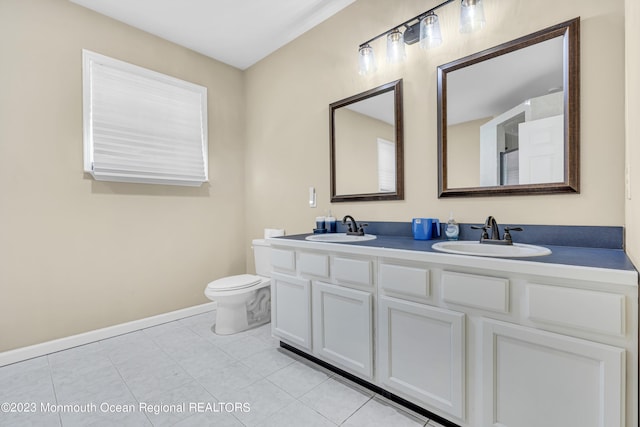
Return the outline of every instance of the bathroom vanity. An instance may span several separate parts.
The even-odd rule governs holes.
[[[459,426],[486,427],[490,426],[519,427],[559,426],[566,427],[632,427],[638,424],[638,275],[622,250],[551,247],[553,253],[545,257],[522,259],[503,259],[438,253],[430,248],[435,241],[415,241],[409,237],[378,236],[376,240],[351,244],[341,244],[305,241],[303,235],[272,239],[272,333],[284,343],[389,392]]]

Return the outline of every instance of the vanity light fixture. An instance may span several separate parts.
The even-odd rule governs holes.
[[[425,17],[420,20],[420,45],[422,49],[427,49],[436,47],[442,44],[442,38],[438,16],[433,12],[429,12]]]
[[[402,62],[406,57],[404,37],[402,33],[397,29],[396,29],[387,34],[387,63],[395,63]]]
[[[370,44],[385,35],[387,39],[387,62],[394,63],[403,61],[406,56],[404,44],[413,44],[419,41],[422,48],[427,49],[439,46],[442,42],[442,36],[438,17],[435,13],[436,10],[456,0],[447,0],[434,7],[366,41],[359,46],[359,71],[361,75],[368,75],[376,71],[376,67],[374,50]],[[459,0],[461,5],[460,16],[460,32],[467,33],[482,29],[485,23],[483,4],[483,0]],[[404,26],[404,33],[400,31]]]
[[[367,42],[359,47],[358,58],[359,56],[359,69],[361,75],[368,75],[373,73],[377,70],[374,51]]]
[[[485,23],[484,10],[482,0],[461,0],[460,29],[460,33],[469,33],[483,28]]]

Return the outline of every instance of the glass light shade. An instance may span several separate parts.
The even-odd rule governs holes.
[[[431,12],[420,21],[420,45],[422,49],[427,49],[436,47],[442,44],[442,37],[438,17],[435,13]]]
[[[469,33],[483,28],[485,23],[483,4],[482,0],[461,0],[460,29],[460,33]]]
[[[373,48],[367,44],[360,47],[358,52],[359,64],[359,75],[367,75],[372,73],[376,71],[376,64],[374,52]]]
[[[397,29],[396,29],[387,35],[387,63],[395,63],[402,62],[406,57],[404,38],[403,34]]]

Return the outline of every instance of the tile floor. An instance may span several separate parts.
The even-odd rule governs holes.
[[[442,427],[436,423],[400,407],[380,396],[277,346],[279,342],[270,336],[270,324],[232,336],[217,336],[211,330],[216,312],[210,312],[0,368],[0,404],[8,402],[12,407],[1,406],[0,426],[221,426],[309,427],[318,426],[378,426],[391,427],[415,426]]]

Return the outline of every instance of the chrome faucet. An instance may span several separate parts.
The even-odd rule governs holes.
[[[513,245],[512,237],[511,236],[510,231],[520,231],[524,230],[520,227],[504,227],[504,239],[500,239],[500,234],[497,222],[493,216],[488,216],[483,226],[471,226],[472,229],[479,229],[483,230],[482,235],[481,233],[480,243],[491,244]],[[489,235],[488,230],[491,230],[491,235]]]
[[[363,227],[369,225],[362,222],[359,226],[353,217],[347,214],[342,220],[342,224],[347,226],[347,230],[346,235],[353,235],[364,236],[365,233]],[[347,224],[348,220],[351,223]]]
[[[500,240],[500,233],[497,222],[493,216],[489,216],[486,220],[485,223],[485,227],[489,228],[491,230],[491,234],[489,237],[490,240]]]

